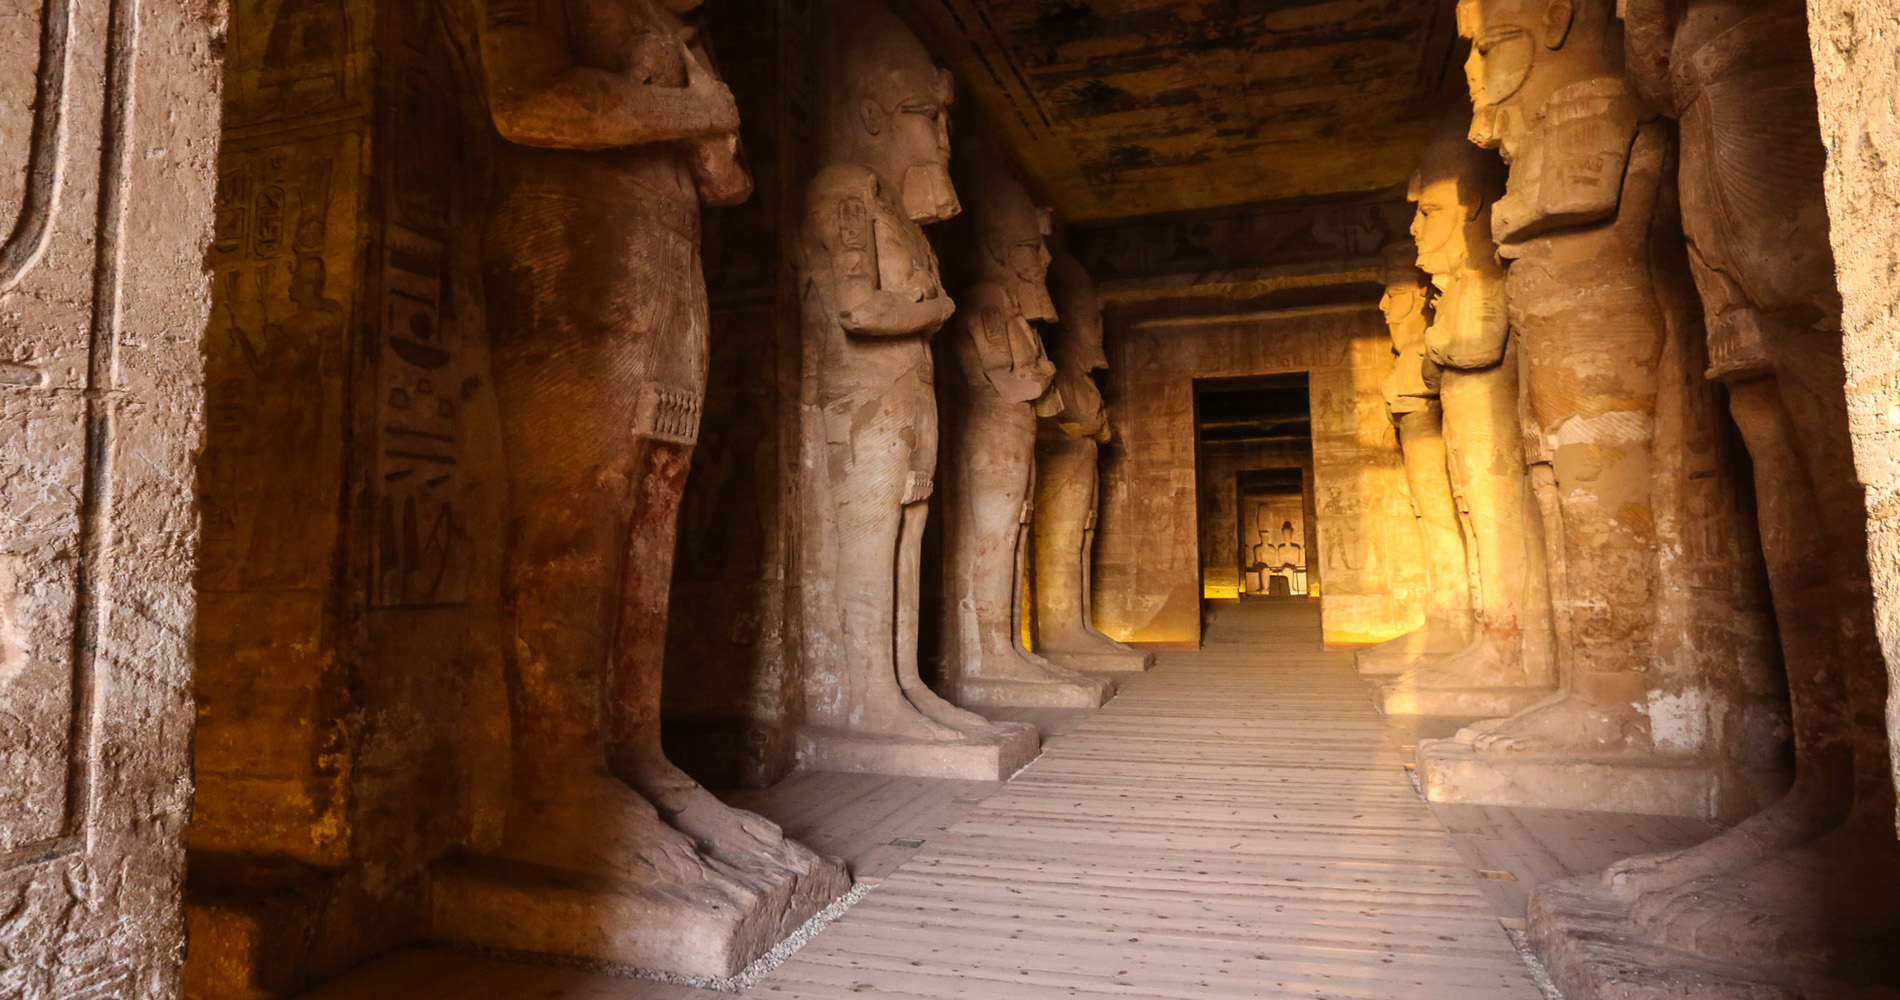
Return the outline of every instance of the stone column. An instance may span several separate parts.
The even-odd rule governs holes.
[[[959,157],[959,182],[970,202],[972,219],[965,252],[969,282],[961,289],[953,331],[955,364],[944,376],[949,416],[955,421],[946,467],[944,565],[943,683],[951,700],[968,707],[1096,707],[1112,693],[1109,683],[1054,664],[1024,647],[1019,617],[1033,499],[1037,410],[1052,414],[1057,400],[1047,394],[1055,373],[1032,322],[1057,318],[1045,283],[1050,256],[1044,243],[1048,219],[993,153],[982,149]]]
[[[1464,537],[1475,630],[1470,644],[1457,652],[1416,667],[1382,689],[1382,706],[1392,713],[1467,715],[1507,713],[1533,704],[1553,684],[1541,526],[1529,488],[1519,427],[1519,345],[1505,314],[1505,276],[1491,232],[1493,206],[1502,192],[1501,164],[1466,141],[1466,118],[1450,120],[1425,150],[1411,193],[1418,207],[1412,228],[1420,268],[1428,273],[1438,293],[1422,353],[1426,382],[1435,386],[1442,409],[1449,479]]]
[[[1600,875],[1542,886],[1531,905],[1532,932],[1566,995],[1594,996],[1631,971],[1621,957],[1661,947],[1694,959],[1694,976],[1677,962],[1642,962],[1641,978],[1677,995],[1726,997],[1796,983],[1813,995],[1853,995],[1870,984],[1900,982],[1900,847],[1894,842],[1888,732],[1880,717],[1885,669],[1879,650],[1864,503],[1852,445],[1863,446],[1861,471],[1878,475],[1883,451],[1873,439],[1852,440],[1849,396],[1879,382],[1849,382],[1841,348],[1842,305],[1829,243],[1829,196],[1834,197],[1834,245],[1864,260],[1863,213],[1890,207],[1844,179],[1866,160],[1875,136],[1863,111],[1837,133],[1830,170],[1816,113],[1815,74],[1799,2],[1736,5],[1700,0],[1677,6],[1639,0],[1625,9],[1630,64],[1657,109],[1681,121],[1683,224],[1707,322],[1709,377],[1722,383],[1753,463],[1763,546],[1793,713],[1795,778],[1792,790],[1774,804],[1697,848],[1621,861]],[[1855,57],[1856,15],[1819,22],[1813,48],[1836,73]],[[1870,298],[1882,287],[1849,270],[1843,284]],[[1854,72],[1851,87],[1857,95],[1868,78]]]
[[[1472,138],[1500,149],[1511,168],[1506,193],[1493,208],[1493,230],[1509,267],[1506,292],[1510,324],[1523,352],[1529,449],[1541,495],[1550,497],[1552,609],[1563,663],[1560,691],[1544,703],[1506,719],[1481,722],[1450,740],[1421,745],[1420,774],[1429,795],[1439,799],[1706,816],[1746,814],[1773,779],[1760,765],[1716,752],[1708,734],[1731,723],[1711,697],[1708,677],[1754,660],[1747,627],[1748,545],[1723,488],[1724,464],[1709,452],[1717,432],[1707,387],[1684,378],[1696,325],[1679,235],[1673,126],[1645,106],[1617,48],[1617,27],[1608,3],[1561,0],[1470,0],[1460,7],[1460,29],[1477,40],[1467,70],[1476,107]],[[1703,532],[1730,532],[1732,540],[1715,553],[1693,539]],[[1691,645],[1721,650],[1707,659]]]
[[[1362,675],[1373,676],[1396,675],[1428,661],[1460,651],[1468,645],[1472,630],[1472,593],[1466,543],[1448,471],[1448,456],[1436,366],[1427,371],[1427,308],[1435,292],[1426,275],[1416,266],[1417,248],[1408,242],[1389,251],[1386,289],[1380,303],[1398,360],[1383,386],[1389,415],[1395,423],[1426,564],[1428,592],[1424,623],[1419,629],[1357,652],[1354,663]]]
[[[1035,730],[1019,725],[994,725],[941,699],[922,682],[917,661],[923,534],[937,466],[937,413],[930,339],[957,308],[943,288],[935,255],[921,227],[962,210],[950,181],[947,115],[952,85],[904,24],[876,3],[844,1],[828,11],[820,36],[818,174],[809,188],[799,257],[807,354],[805,381],[808,531],[803,563],[807,576],[808,724],[800,735],[800,763],[826,769],[994,780],[1007,777],[1037,754]]]
[[[90,996],[161,1000],[179,995],[185,932],[182,901],[194,717],[191,638],[195,622],[194,572],[199,540],[193,464],[203,436],[202,344],[211,298],[204,262],[213,229],[224,13],[214,6],[155,0],[138,4],[43,3],[12,7],[0,59],[0,313],[0,598],[0,949],[0,992],[27,1000]]]
[[[1153,666],[1153,655],[1124,646],[1096,629],[1090,611],[1090,575],[1097,508],[1099,447],[1113,439],[1106,409],[1091,372],[1108,367],[1102,347],[1102,302],[1089,275],[1073,257],[1059,251],[1051,263],[1047,282],[1060,319],[1046,339],[1056,370],[1052,391],[1062,409],[1038,420],[1033,533],[1036,651],[1054,664],[1074,670],[1141,671]]]
[[[472,945],[549,953],[677,973],[724,976],[734,974],[849,886],[842,863],[814,855],[756,816],[730,809],[667,761],[660,748],[659,697],[675,519],[699,423],[708,336],[704,282],[699,267],[699,206],[744,200],[752,183],[737,155],[737,110],[692,33],[670,9],[656,5],[585,21],[586,5],[495,0],[479,12],[486,105],[500,139],[483,240],[483,262],[510,495],[504,591],[512,619],[508,677],[514,780],[501,842],[491,855],[439,870],[433,890],[435,936]]]

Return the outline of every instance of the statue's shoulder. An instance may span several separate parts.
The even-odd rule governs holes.
[[[980,281],[965,289],[957,298],[960,308],[958,313],[969,312],[973,314],[978,310],[985,308],[994,308],[1007,313],[1015,313],[1017,309],[1015,303],[1007,291],[999,284],[993,281]]]
[[[1629,77],[1621,73],[1608,73],[1573,82],[1554,91],[1545,102],[1544,116],[1548,127],[1557,130],[1579,123],[1607,118],[1630,127],[1641,121],[1656,117],[1656,113],[1641,101]]]
[[[849,198],[873,199],[878,195],[879,183],[877,174],[869,168],[854,164],[833,164],[822,168],[814,178],[808,190],[808,202],[813,205],[833,203]]]

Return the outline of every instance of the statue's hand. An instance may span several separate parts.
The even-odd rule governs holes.
[[[728,86],[721,80],[688,48],[682,45],[682,52],[687,78],[687,91],[704,110],[706,133],[736,133],[740,123],[736,102]]]

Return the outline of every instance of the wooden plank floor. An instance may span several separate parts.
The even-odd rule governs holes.
[[[925,1000],[1091,997],[1378,1000],[1534,1000],[1539,994],[1446,831],[1414,792],[1347,656],[1319,651],[1317,606],[1303,601],[1223,605],[1202,652],[1172,653],[946,834],[931,842],[837,923],[751,990],[756,994],[821,1000],[868,995]]]
[[[1348,656],[1319,650],[1317,604],[1288,601],[1221,605],[1203,651],[1163,653],[1158,669],[1129,683],[1117,699],[1067,732],[1029,769],[978,804],[974,787],[961,795],[964,818],[933,836],[848,913],[748,992],[755,997],[1031,1000],[1058,998],[1417,1000],[1536,1000],[1539,995],[1466,863],[1404,774],[1396,741],[1373,708]],[[322,1000],[426,999],[414,989],[452,983],[444,1000],[710,1000],[720,994],[423,952],[406,951],[320,992]],[[754,800],[788,828],[818,840],[826,809],[800,798],[843,794],[845,786],[817,775],[798,778],[815,786]],[[945,820],[944,787],[912,799],[893,785],[883,806],[919,828]],[[874,850],[884,829],[861,819],[829,849],[851,848],[878,870],[891,863]]]

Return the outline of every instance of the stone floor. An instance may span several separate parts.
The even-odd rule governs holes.
[[[1699,840],[1708,828],[1678,820],[1425,805],[1407,779],[1404,748],[1457,720],[1382,720],[1346,655],[1319,650],[1317,604],[1275,600],[1213,607],[1206,649],[1162,654],[1159,666],[1093,715],[1034,720],[1052,737],[1044,756],[1008,784],[803,773],[774,789],[734,797],[820,849],[846,857],[858,879],[876,888],[802,950],[758,980],[747,995],[821,1000],[869,995],[914,1000],[1124,997],[1200,1000],[1322,997],[1331,1000],[1535,1000],[1540,994],[1503,929],[1521,922],[1524,897],[1536,881],[1593,869],[1620,855]],[[390,955],[307,1000],[710,1000],[721,993],[414,949]]]

